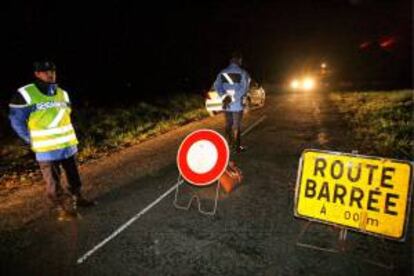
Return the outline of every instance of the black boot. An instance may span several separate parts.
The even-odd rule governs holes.
[[[78,218],[79,216],[75,209],[70,209],[63,206],[58,206],[56,210],[57,210],[57,220],[60,221],[71,221]]]
[[[97,205],[97,202],[93,200],[89,200],[84,198],[83,196],[79,195],[74,195],[73,198],[73,205],[75,210],[79,207],[91,207]]]

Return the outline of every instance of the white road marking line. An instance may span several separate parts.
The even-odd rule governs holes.
[[[96,252],[96,251],[118,235],[135,221],[157,204],[168,195],[178,187],[182,183],[179,180],[178,182],[153,202],[146,207],[141,211],[135,215],[125,223],[116,230],[109,236],[83,255],[77,260],[77,264],[81,264],[89,257]],[[249,132],[266,118],[266,115],[261,116],[256,122],[251,125],[241,134],[242,136]]]
[[[246,129],[243,131],[241,135],[243,136],[247,134],[249,132],[255,127],[264,121],[267,117],[268,116],[264,115],[260,117],[257,121],[252,124]]]
[[[109,236],[94,247],[77,260],[77,264],[81,264],[82,263],[95,252],[100,248],[102,247],[108,242],[118,235],[136,220],[139,218],[168,195],[177,188],[177,186],[181,184],[180,180],[173,186],[153,202],[146,207],[141,211],[130,219],[124,224],[116,230]]]

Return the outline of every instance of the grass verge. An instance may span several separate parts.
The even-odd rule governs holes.
[[[385,157],[409,160],[413,160],[414,152],[414,94],[413,90],[401,90],[399,91],[383,91],[361,92],[342,92],[332,93],[330,97],[334,102],[349,124],[353,132],[354,142],[359,149],[363,150],[367,154]]]

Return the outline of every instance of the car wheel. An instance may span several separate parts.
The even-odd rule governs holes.
[[[216,115],[217,114],[213,111],[207,111],[210,117],[211,116],[212,117]]]

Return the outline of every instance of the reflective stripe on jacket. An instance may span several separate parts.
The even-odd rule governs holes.
[[[243,97],[246,95],[249,88],[250,78],[249,74],[245,70],[241,68],[235,63],[230,63],[230,65],[219,73],[214,84],[215,90],[222,96],[226,94],[231,95],[232,101],[226,111],[243,111]]]
[[[28,120],[28,127],[30,135],[30,140],[33,151],[37,153],[46,152],[62,149],[76,145],[78,141],[76,137],[75,132],[71,123],[70,115],[71,109],[69,103],[69,99],[68,95],[65,91],[58,87],[55,96],[50,96],[44,95],[34,84],[30,84],[18,89],[18,91],[26,101],[28,106],[33,108]]]

